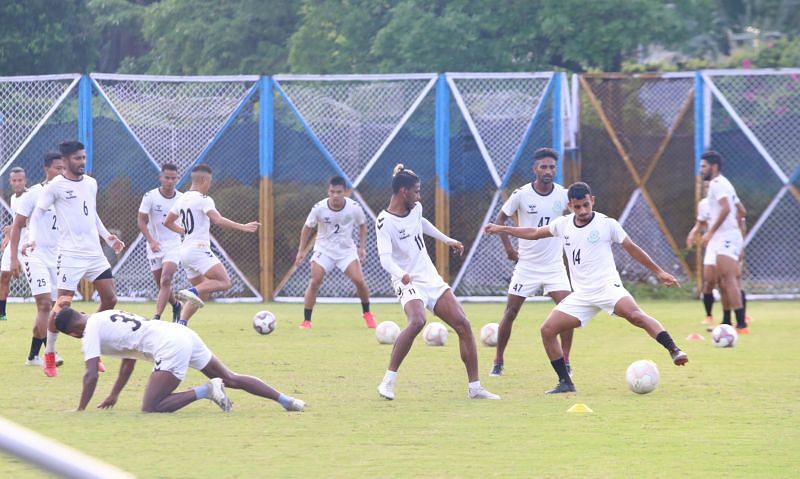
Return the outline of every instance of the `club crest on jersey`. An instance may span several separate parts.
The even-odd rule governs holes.
[[[600,234],[598,229],[594,229],[592,230],[591,230],[589,235],[587,239],[588,242],[593,244],[598,242],[600,238]]]
[[[65,199],[74,199],[78,197],[74,195],[74,190],[69,190],[65,191]]]
[[[532,203],[527,205],[527,213],[532,214],[537,214],[536,205],[535,203]]]
[[[559,215],[563,212],[565,208],[564,207],[560,202],[561,201],[555,201],[553,204],[552,210],[553,214],[558,215]]]
[[[567,235],[565,235],[564,238],[564,245],[567,246],[571,246],[570,239],[571,238]]]
[[[162,205],[158,204],[156,204],[154,205],[154,209],[157,213],[161,213],[162,211]]]
[[[325,224],[329,224],[331,223],[331,219],[329,217],[325,217],[324,216],[323,221]]]
[[[404,239],[409,237],[410,235],[404,230],[406,229],[400,229],[399,232],[399,239]]]

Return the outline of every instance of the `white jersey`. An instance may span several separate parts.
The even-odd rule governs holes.
[[[154,353],[172,338],[188,333],[188,329],[184,326],[174,323],[156,320],[151,321],[143,317],[127,312],[119,310],[107,310],[89,315],[82,339],[82,348],[85,360],[103,356],[109,356],[133,359],[153,360]]]
[[[619,223],[614,219],[608,217],[602,213],[594,212],[590,222],[582,226],[576,226],[574,214],[558,218],[550,224],[549,229],[553,236],[561,238],[564,250],[567,256],[572,286],[575,292],[590,292],[607,287],[609,283],[621,285],[620,277],[616,267],[611,246],[611,242],[622,243],[627,235]]]
[[[331,209],[326,198],[315,204],[311,210],[304,225],[310,228],[317,228],[317,235],[313,250],[318,251],[332,258],[336,259],[353,254],[357,250],[353,237],[353,233],[357,226],[365,224],[366,220],[365,213],[359,203],[349,198],[345,198],[345,203],[341,209],[337,210]]]
[[[563,215],[568,203],[567,190],[558,184],[553,183],[554,189],[547,195],[542,195],[535,191],[534,186],[530,183],[515,190],[502,207],[503,213],[509,217],[517,212],[519,227],[541,227],[548,226],[550,222]],[[556,238],[548,238],[540,240],[533,240],[519,239],[519,260],[523,262],[535,264],[540,271],[547,272],[563,270],[562,242]]]
[[[84,257],[105,257],[100,244],[97,224],[98,220],[96,209],[97,181],[93,178],[84,174],[80,180],[70,180],[62,175],[55,178],[45,186],[37,201],[37,209],[47,211],[54,206],[58,224],[59,237],[58,244],[59,253],[65,253],[71,256]]]
[[[214,200],[210,197],[197,191],[188,191],[175,201],[170,210],[170,212],[177,214],[179,224],[184,227],[185,232],[183,245],[189,247],[199,247],[203,246],[208,247],[210,244],[210,220],[207,214],[212,210],[216,211]]]
[[[740,231],[737,219],[736,204],[738,201],[735,189],[725,176],[720,175],[710,181],[707,198],[708,198],[710,214],[709,227],[716,223],[721,211],[720,200],[727,199],[730,209],[728,214],[720,225],[716,233],[724,234],[734,231]]]
[[[440,276],[428,254],[423,236],[423,210],[421,204],[417,203],[406,216],[397,216],[384,210],[378,215],[376,222],[377,250],[379,255],[391,253],[391,258],[405,273],[410,275],[412,282],[416,279],[430,280]],[[392,274],[392,281],[396,282],[403,279]]]
[[[16,215],[20,212],[21,204],[28,195],[30,190],[26,190],[20,195],[12,194],[10,201],[10,207],[12,215],[12,223]],[[28,240],[28,227],[23,227],[20,235],[20,239],[19,246],[22,247]]]
[[[148,215],[148,223],[147,227],[151,235],[160,245],[162,251],[174,248],[180,247],[181,241],[180,235],[162,225],[164,220],[176,202],[183,195],[180,191],[175,191],[172,197],[168,198],[161,193],[159,187],[145,193],[142,199],[138,212],[144,214]],[[148,254],[153,254],[148,243],[147,250]]]
[[[701,199],[698,204],[697,221],[706,222],[710,222],[710,211],[709,207],[708,198],[706,197]]]

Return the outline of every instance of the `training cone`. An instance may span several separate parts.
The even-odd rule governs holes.
[[[693,333],[689,335],[688,335],[686,339],[692,341],[704,340],[704,337],[701,335],[697,333]]]
[[[589,413],[593,412],[591,408],[590,408],[586,405],[582,403],[577,403],[570,407],[567,411],[567,412],[574,413]]]

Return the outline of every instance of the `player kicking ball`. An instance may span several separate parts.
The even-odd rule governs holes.
[[[637,245],[630,239],[617,221],[593,210],[595,199],[588,184],[580,182],[569,186],[568,193],[569,206],[573,213],[556,219],[547,226],[539,227],[513,227],[490,224],[485,226],[485,233],[505,233],[520,238],[535,240],[552,237],[561,237],[568,262],[574,292],[568,296],[554,308],[541,327],[541,334],[545,350],[559,379],[559,383],[546,394],[576,392],[575,387],[568,373],[558,335],[564,331],[584,326],[601,310],[623,317],[635,326],[642,328],[668,351],[674,364],[680,366],[688,362],[688,356],[678,348],[669,334],[658,321],[641,310],[631,295],[623,286],[615,264],[611,246],[612,242],[618,243],[637,261],[654,273],[659,281],[668,286],[679,286],[678,281],[660,267]]]
[[[214,292],[228,290],[231,286],[231,281],[227,272],[220,261],[211,250],[210,235],[211,223],[223,227],[251,233],[256,231],[261,224],[257,222],[242,224],[223,217],[217,210],[214,201],[208,194],[212,181],[212,169],[209,165],[201,164],[194,167],[191,172],[191,189],[182,195],[173,205],[163,223],[166,228],[184,236],[180,251],[180,261],[193,287],[177,292],[176,298],[184,303],[178,323],[185,326],[198,309],[204,307],[204,302]],[[180,217],[181,226],[174,222]]]
[[[329,180],[328,197],[316,203],[311,210],[301,231],[300,242],[294,265],[300,267],[305,257],[305,249],[314,228],[318,228],[310,264],[310,280],[304,296],[304,319],[300,326],[301,329],[310,329],[312,312],[316,299],[317,293],[326,274],[335,268],[340,269],[353,283],[361,301],[363,318],[368,328],[376,328],[375,316],[370,312],[369,290],[360,267],[366,256],[365,246],[366,238],[366,220],[364,210],[357,202],[345,196],[346,186],[345,178],[335,175]],[[358,225],[359,245],[357,248],[353,240],[353,228]]]
[[[244,390],[254,395],[270,399],[279,403],[288,411],[304,411],[304,401],[281,394],[258,378],[235,373],[228,369],[209,349],[194,331],[174,323],[155,321],[121,310],[109,310],[88,315],[76,311],[70,308],[63,308],[57,316],[55,322],[59,331],[76,338],[81,338],[86,368],[78,410],[83,411],[88,405],[95,391],[98,378],[98,364],[100,355],[113,356],[122,358],[118,377],[109,396],[97,406],[102,409],[111,408],[117,403],[119,395],[129,380],[137,359],[153,361],[154,367],[145,390],[142,406],[142,412],[174,412],[200,399],[210,399],[226,412],[231,410],[232,404],[225,391],[225,387]],[[199,370],[210,379],[208,383],[183,392],[174,392],[184,378],[189,367]]]
[[[394,387],[398,369],[426,321],[426,307],[455,330],[458,336],[461,357],[468,371],[468,399],[501,399],[496,395],[482,388],[479,378],[476,346],[470,324],[463,309],[449,286],[439,274],[428,255],[423,237],[423,233],[443,242],[459,254],[463,254],[464,247],[462,243],[447,236],[423,217],[420,201],[420,179],[413,171],[404,169],[402,163],[395,166],[392,184],[392,195],[389,206],[379,214],[376,222],[377,244],[381,265],[391,276],[393,286],[408,320],[408,325],[398,336],[393,347],[388,368],[378,388],[379,395],[389,400],[394,399]]]

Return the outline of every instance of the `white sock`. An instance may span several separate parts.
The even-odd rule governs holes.
[[[387,370],[385,374],[383,379],[383,383],[388,383],[386,384],[394,383],[397,375],[397,371],[393,371]]]
[[[45,353],[55,353],[55,348],[56,340],[58,336],[58,332],[54,333],[47,329],[47,338],[45,350]]]
[[[471,390],[476,390],[481,389],[481,384],[479,380],[478,381],[470,382],[468,384],[468,388]]]

